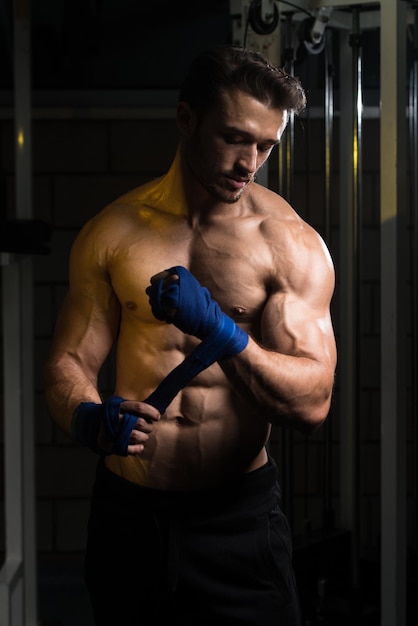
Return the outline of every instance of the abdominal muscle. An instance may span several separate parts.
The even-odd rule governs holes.
[[[109,469],[128,480],[146,487],[173,490],[190,490],[215,486],[264,465],[267,460],[265,445],[271,428],[261,415],[255,415],[233,393],[218,364],[214,364],[177,395],[160,420],[156,422],[141,455],[124,457],[113,455],[106,457],[106,464]],[[117,391],[118,395],[131,399],[129,395]]]

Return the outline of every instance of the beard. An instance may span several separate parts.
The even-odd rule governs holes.
[[[202,185],[205,189],[211,196],[215,200],[229,204],[232,204],[238,201],[247,187],[247,185],[238,191],[229,191],[215,184],[207,183],[200,181]]]
[[[212,169],[208,172],[207,168],[203,168],[203,163],[196,165],[196,161],[187,157],[187,162],[189,170],[195,179],[214,200],[228,204],[232,204],[238,201],[250,183],[255,180],[255,175],[247,176],[246,185],[238,189],[232,187],[232,185],[228,186],[228,179],[240,178],[244,176],[242,172],[232,171],[234,172],[223,172]]]

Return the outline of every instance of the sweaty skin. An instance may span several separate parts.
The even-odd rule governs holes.
[[[222,106],[198,120],[185,102],[179,105],[177,119],[181,142],[169,173],[120,197],[87,223],[76,238],[70,257],[70,285],[58,322],[46,369],[46,393],[50,413],[69,434],[72,413],[81,401],[101,402],[96,382],[101,367],[116,341],[116,377],[114,393],[130,401],[126,408],[138,413],[138,424],[131,437],[128,457],[106,456],[106,465],[115,473],[144,486],[174,490],[193,489],[219,483],[222,479],[258,468],[267,460],[265,446],[273,423],[313,432],[326,418],[330,405],[336,361],[335,343],[329,309],[334,287],[334,273],[331,259],[321,238],[282,198],[253,180],[286,128],[287,113],[270,107],[241,92],[225,93]],[[239,355],[210,366],[177,395],[164,415],[142,402],[199,341],[171,325],[154,319],[145,290],[153,276],[177,264],[188,268],[230,317],[251,335],[248,345]]]

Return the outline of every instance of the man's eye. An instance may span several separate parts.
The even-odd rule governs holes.
[[[243,142],[243,141],[242,137],[237,136],[233,135],[226,135],[225,138],[226,143],[233,144],[238,144]]]
[[[267,144],[265,145],[259,145],[258,147],[258,151],[261,152],[267,152],[271,150],[273,146],[271,144]]]

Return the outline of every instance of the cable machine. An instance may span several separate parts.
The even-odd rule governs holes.
[[[292,7],[293,19],[305,20],[307,11],[311,16],[311,46],[319,45],[326,26],[338,28],[340,36],[340,168],[340,283],[338,293],[341,333],[339,350],[341,471],[339,522],[352,533],[352,574],[354,587],[358,586],[359,479],[361,468],[359,464],[359,430],[362,363],[360,332],[361,309],[362,213],[361,199],[362,193],[362,30],[372,25],[380,28],[380,217],[381,253],[380,257],[381,311],[380,357],[381,361],[381,602],[381,626],[404,626],[406,618],[406,375],[405,313],[407,298],[405,283],[407,265],[405,256],[406,218],[406,69],[405,34],[409,5],[416,5],[415,0],[369,2],[361,0],[294,0],[287,2],[237,0],[231,2],[235,41],[242,43],[242,27],[246,25],[246,45],[264,53],[277,64],[282,58],[281,51],[289,46],[285,35],[283,46],[280,28],[272,31],[271,25],[277,15],[272,5],[277,6],[279,24]],[[326,127],[325,185],[329,183],[329,164],[333,109],[329,96],[329,75],[326,81],[326,104],[324,112]],[[283,168],[280,172],[281,188],[291,192],[284,182],[291,180],[292,173],[285,169],[290,162],[283,158]],[[329,188],[325,189],[325,231],[329,237]],[[329,433],[325,432],[325,450],[326,466],[329,470]],[[258,11],[257,25],[252,30],[250,6]],[[413,155],[416,151],[416,126],[411,127],[411,141]],[[415,338],[417,322],[415,295],[413,318]],[[410,112],[416,105],[416,96],[411,96]],[[291,488],[291,477],[285,479],[285,488]],[[266,34],[261,33],[260,22],[266,25]],[[413,385],[416,399],[416,369]],[[413,282],[416,295],[416,269]],[[324,493],[329,497],[329,484]],[[369,7],[367,14],[360,10]]]

